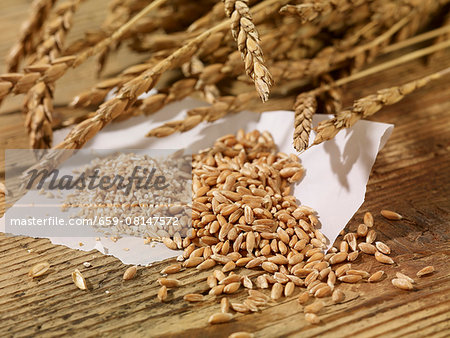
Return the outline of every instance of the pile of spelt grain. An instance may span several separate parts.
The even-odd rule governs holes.
[[[234,313],[256,312],[268,306],[282,297],[292,297],[300,287],[303,291],[298,297],[298,303],[304,306],[305,319],[314,325],[320,322],[318,314],[325,304],[321,299],[308,304],[310,297],[320,299],[330,297],[333,303],[343,302],[345,294],[337,288],[340,283],[379,282],[385,275],[384,271],[370,272],[352,268],[352,263],[361,253],[373,256],[380,263],[395,264],[390,256],[391,250],[385,243],[376,240],[373,216],[369,211],[355,232],[346,233],[337,241],[338,245],[326,251],[326,239],[318,228],[319,222],[316,213],[309,207],[300,205],[290,193],[291,184],[300,180],[305,172],[296,156],[278,152],[270,133],[253,131],[246,134],[241,130],[235,135],[227,135],[218,139],[211,148],[195,155],[193,159],[193,216],[192,229],[182,243],[184,250],[182,257],[183,262],[170,265],[160,272],[164,275],[175,274],[187,268],[195,268],[199,270],[214,269],[206,281],[210,290],[208,295],[198,294],[188,294],[183,298],[188,302],[200,302],[209,297],[227,296],[220,299],[221,313],[212,314],[208,322],[213,324],[231,321]],[[158,296],[159,301],[169,301],[168,289],[181,286],[181,282],[176,279],[163,277],[158,280],[161,286]],[[397,277],[391,281],[395,287],[407,290],[413,289],[413,279],[397,272]],[[233,301],[233,294],[238,294],[242,287],[248,290],[248,296],[242,301]],[[385,209],[382,214],[390,219],[392,215],[401,215]],[[177,247],[168,239],[164,242],[170,248]],[[256,289],[270,289],[270,295]],[[433,272],[429,268],[417,274]]]

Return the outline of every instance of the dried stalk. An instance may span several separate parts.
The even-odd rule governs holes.
[[[309,139],[310,131],[312,127],[312,118],[317,108],[317,102],[315,96],[307,93],[302,93],[297,96],[294,106],[295,117],[294,124],[294,134],[293,138],[294,142],[294,147],[297,151],[302,152],[308,147],[309,143]]]
[[[217,99],[215,103],[208,107],[201,107],[192,109],[187,112],[188,117],[182,120],[171,121],[163,124],[162,126],[153,129],[145,136],[150,137],[165,137],[177,132],[184,132],[190,130],[200,124],[202,121],[211,122],[215,121],[231,113],[240,111],[246,108],[251,100],[255,98],[255,94],[251,92],[249,93],[244,93],[237,96],[228,96]]]
[[[329,85],[325,85],[309,92],[312,94],[317,95],[331,89],[331,88],[341,86],[348,83],[385,70],[422,57],[436,52],[444,49],[450,47],[450,40],[443,42],[421,49],[412,52],[401,56],[389,61],[385,62],[351,75],[347,77],[340,79]]]
[[[238,45],[238,49],[241,53],[242,58],[244,61],[246,73],[251,77],[255,84],[256,89],[263,102],[267,101],[270,92],[270,88],[273,82],[272,77],[265,64],[262,50],[260,46],[260,38],[252,19],[249,9],[247,0],[223,0],[225,5],[225,11],[227,16],[231,18],[231,32]]]
[[[53,106],[52,102],[54,87],[52,83],[42,81],[35,84],[28,92],[24,104],[24,113],[26,114],[25,125],[30,137],[30,144],[33,149],[37,149],[50,148],[52,144],[52,122]],[[73,15],[82,0],[71,0],[60,6],[56,11],[57,17],[51,22],[46,27],[45,37],[43,42],[38,48],[36,53],[38,58],[36,64],[45,63],[58,57],[61,52],[67,32],[71,28]]]
[[[200,47],[203,42],[212,34],[222,30],[230,24],[230,20],[226,20],[212,28],[202,33],[190,41],[183,47],[177,50],[168,57],[160,62],[155,66],[136,78],[127,82],[115,97],[101,105],[94,116],[90,118],[73,128],[65,140],[55,147],[57,149],[75,149],[80,148],[99,131],[107,124],[124,112],[135,102],[138,96],[150,90],[156,83],[160,75],[166,71],[183,63],[193,55]],[[279,1],[273,0],[269,0],[254,7],[255,11],[265,8],[267,5],[278,4]]]
[[[35,51],[37,39],[40,34],[41,29],[50,13],[53,6],[56,0],[34,0],[31,6],[31,12],[27,20],[23,23],[19,39],[9,52],[6,61],[8,72],[17,72],[20,64],[21,60]]]
[[[46,83],[52,83],[64,75],[69,67],[76,67],[83,63],[89,57],[102,51],[107,46],[117,40],[125,34],[143,17],[152,10],[167,0],[155,0],[124,25],[119,28],[114,34],[98,43],[81,54],[73,56],[66,56],[50,60],[48,64],[40,64],[28,66],[25,74],[17,73],[11,73],[0,75],[0,100],[11,93],[17,94],[27,92],[35,83],[42,81]]]
[[[438,79],[447,74],[450,73],[450,67],[417,80],[412,81],[402,85],[380,90],[375,94],[367,96],[355,101],[352,107],[337,114],[337,116],[332,119],[320,122],[317,128],[317,133],[313,145],[316,145],[331,139],[341,130],[345,128],[349,128],[355,124],[358,120],[365,118],[374,114],[384,107],[384,106],[391,105],[400,101],[407,95],[424,86],[431,81]]]

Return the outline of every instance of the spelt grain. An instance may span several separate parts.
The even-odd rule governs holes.
[[[393,211],[387,210],[381,210],[381,212],[380,212],[382,216],[390,220],[401,220],[403,218],[402,215],[399,214]]]
[[[217,313],[213,314],[209,317],[208,322],[210,324],[217,324],[229,322],[233,319],[233,315],[229,313]]]
[[[333,303],[335,303],[335,304],[343,302],[345,299],[345,294],[340,290],[337,289],[333,291],[332,298]]]
[[[362,280],[362,276],[358,275],[346,275],[338,278],[341,282],[350,283],[356,283]]]
[[[406,280],[408,279],[398,278],[394,278],[396,279],[392,279],[392,284],[396,287],[405,290],[411,290],[414,288],[410,281]]]
[[[162,270],[161,273],[162,274],[172,274],[176,273],[180,271],[182,267],[181,264],[176,263],[171,265],[170,265]]]
[[[79,289],[83,290],[87,290],[87,284],[85,279],[81,273],[78,269],[75,269],[73,273],[72,271],[72,279],[74,283]]]
[[[374,220],[372,214],[370,212],[366,212],[364,216],[364,223],[366,226],[370,228],[373,227],[374,223]]]
[[[239,303],[231,303],[231,307],[234,311],[238,312],[243,313],[249,312],[250,310],[247,305]]]
[[[309,292],[305,291],[306,292],[303,292],[299,295],[298,300],[297,298],[299,304],[303,305],[307,303],[310,297]]]
[[[191,302],[200,302],[204,301],[204,297],[205,298],[202,294],[198,294],[192,293],[194,294],[187,294],[182,298],[186,301]]]
[[[132,279],[136,276],[137,270],[137,266],[132,266],[128,268],[123,275],[123,280],[128,280]]]
[[[254,334],[248,332],[242,331],[238,332],[235,332],[228,336],[228,338],[253,338],[254,336]]]
[[[377,249],[382,253],[387,255],[391,253],[390,247],[383,243],[384,242],[377,241],[375,244]]]
[[[380,262],[386,264],[394,264],[394,262],[390,257],[383,254],[377,251],[375,254],[375,259]]]
[[[413,284],[416,282],[413,279],[406,275],[402,273],[398,272],[396,272],[396,277],[400,279],[405,279],[409,281],[409,282]]]
[[[277,300],[281,298],[283,291],[283,285],[279,283],[274,283],[272,287],[271,293],[271,297],[273,300]]]
[[[47,262],[42,262],[35,265],[29,270],[28,275],[29,277],[34,278],[39,277],[45,274],[50,268],[50,264]]]
[[[369,277],[368,281],[371,282],[377,282],[381,280],[385,273],[383,273],[385,272],[381,270],[379,271],[378,271],[374,273]]]
[[[167,288],[171,288],[178,287],[182,284],[181,283],[179,280],[170,278],[160,278],[159,277],[158,282],[161,286],[166,286]]]
[[[223,297],[221,300],[220,304],[221,308],[221,312],[224,313],[229,313],[230,307],[230,303],[227,297]]]
[[[425,267],[418,271],[417,274],[418,277],[421,277],[425,275],[433,273],[435,270],[433,266],[429,266]]]
[[[320,319],[319,318],[316,314],[312,313],[306,313],[305,316],[305,320],[312,324],[318,324],[320,323]]]
[[[322,310],[325,305],[324,302],[320,301],[315,301],[315,302],[311,304],[304,307],[304,313],[317,313],[321,310]]]

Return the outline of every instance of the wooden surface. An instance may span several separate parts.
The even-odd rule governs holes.
[[[218,300],[211,299],[202,304],[190,305],[182,300],[183,295],[190,292],[207,292],[206,277],[209,273],[187,270],[177,275],[186,286],[170,291],[168,303],[162,304],[156,300],[158,272],[170,262],[155,263],[152,267],[140,268],[137,278],[123,283],[121,278],[126,267],[116,259],[96,252],[83,252],[51,244],[48,240],[0,235],[0,337],[17,336],[136,336],[225,337],[234,331],[250,331],[261,337],[287,336],[294,337],[343,337],[347,336],[368,337],[444,337],[450,335],[450,275],[449,271],[450,185],[450,88],[448,77],[435,82],[399,103],[386,109],[374,116],[372,120],[392,123],[396,126],[390,140],[377,158],[367,188],[366,201],[348,225],[351,230],[359,224],[365,211],[370,210],[374,215],[378,237],[392,248],[395,266],[383,266],[372,258],[364,256],[357,259],[354,266],[372,271],[384,269],[389,277],[378,284],[339,285],[348,297],[343,304],[326,306],[320,314],[322,325],[310,325],[303,320],[302,307],[297,304],[296,297],[272,303],[268,308],[255,314],[238,315],[231,323],[213,326],[207,324],[208,315],[219,310]],[[424,66],[423,59],[351,84],[346,93],[348,102],[382,87],[399,84],[450,65],[450,56],[449,52],[431,65]],[[27,148],[28,141],[22,125],[23,117],[11,102],[0,114],[0,137],[2,148]],[[23,0],[3,0],[0,5],[2,36],[0,40],[1,58],[11,45],[28,2]],[[389,281],[397,270],[412,276],[425,265],[434,265],[437,271],[432,275],[417,280],[416,289],[410,292],[394,289]],[[31,281],[26,274],[31,266],[42,261],[49,261],[52,266],[50,274]],[[80,269],[91,284],[88,292],[78,290],[71,281],[70,273],[76,268]],[[378,214],[383,207],[395,210],[407,217],[401,221],[387,221]],[[87,17],[84,28],[99,22],[95,12],[84,10]],[[74,78],[90,77],[82,70],[64,80],[67,85]],[[81,264],[87,260],[93,266],[87,269]],[[68,92],[61,100],[66,103],[70,96]],[[243,298],[243,291],[235,297]]]

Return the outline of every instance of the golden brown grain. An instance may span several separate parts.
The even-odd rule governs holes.
[[[228,336],[228,338],[253,338],[255,334],[243,331],[239,331],[241,332],[235,332]]]
[[[394,264],[394,261],[390,257],[383,254],[377,251],[375,254],[375,259],[380,262],[386,264]]]
[[[362,280],[362,276],[358,275],[346,275],[338,278],[341,282],[350,283],[356,283]]]
[[[299,304],[303,305],[307,303],[310,297],[309,292],[305,291],[306,292],[302,292],[299,296],[297,300],[298,300]]]
[[[73,273],[72,271],[72,279],[74,283],[79,289],[83,290],[87,290],[87,284],[85,279],[81,273],[78,269],[75,269]]]
[[[181,283],[179,280],[171,278],[160,278],[159,277],[158,282],[161,286],[166,286],[167,288],[171,288],[178,287],[182,284]]]
[[[383,273],[385,272],[381,270],[379,271],[378,271],[374,273],[369,277],[368,281],[371,282],[376,282],[380,281],[383,277],[385,273]]]
[[[50,268],[50,264],[47,262],[41,262],[31,267],[31,268],[28,273],[28,276],[32,278],[40,277],[41,276],[45,274]]]
[[[231,307],[234,311],[238,312],[243,313],[249,312],[250,310],[247,305],[239,303],[231,303]]]
[[[209,317],[208,322],[210,324],[216,324],[225,323],[231,321],[233,317],[233,315],[229,313],[214,313]]]
[[[373,215],[369,212],[366,212],[364,216],[364,224],[368,227],[370,228],[373,227],[374,223]]]
[[[222,314],[223,313],[228,313],[230,309],[230,303],[227,297],[223,297],[221,300],[220,305]]]
[[[307,313],[317,313],[321,310],[322,310],[325,305],[324,302],[320,301],[315,301],[315,302],[311,304],[304,307],[304,312]]]
[[[390,247],[383,243],[384,242],[378,241],[375,244],[376,248],[382,253],[387,255],[391,253],[391,251]]]
[[[316,314],[312,313],[306,313],[305,316],[305,320],[312,324],[318,324],[320,323],[320,319],[319,318]]]
[[[127,269],[123,275],[123,280],[128,280],[132,279],[136,276],[137,270],[137,266],[132,266],[128,268]]]
[[[418,271],[416,275],[419,277],[421,277],[425,275],[433,273],[435,270],[433,266],[429,266],[425,267]]]
[[[192,302],[200,302],[204,301],[205,297],[201,294],[197,294],[193,293],[194,294],[187,294],[183,296],[183,298],[185,301]]]
[[[176,263],[168,266],[162,270],[161,269],[161,274],[173,274],[178,272],[181,271],[182,265],[178,263]]]
[[[382,216],[390,220],[401,220],[403,218],[402,215],[399,214],[393,211],[387,210],[381,210],[381,212],[380,212]]]
[[[167,298],[168,294],[167,287],[164,285],[158,290],[157,297],[160,301],[160,302],[164,302]]]
[[[273,300],[277,300],[280,299],[283,293],[284,288],[282,284],[278,283],[274,283],[276,284],[273,284],[271,292],[271,297]]]
[[[341,290],[337,289],[333,291],[332,298],[333,303],[335,303],[335,304],[343,302],[345,299],[345,295]]]
[[[392,284],[396,287],[400,289],[407,290],[411,290],[414,288],[411,282],[410,283],[407,279],[399,278],[394,278],[396,279],[392,279]]]
[[[237,291],[239,288],[241,284],[240,282],[233,282],[226,285],[225,286],[223,290],[224,293],[231,294]]]
[[[377,250],[377,248],[371,244],[362,242],[358,244],[358,248],[363,252],[367,254],[374,255]]]

